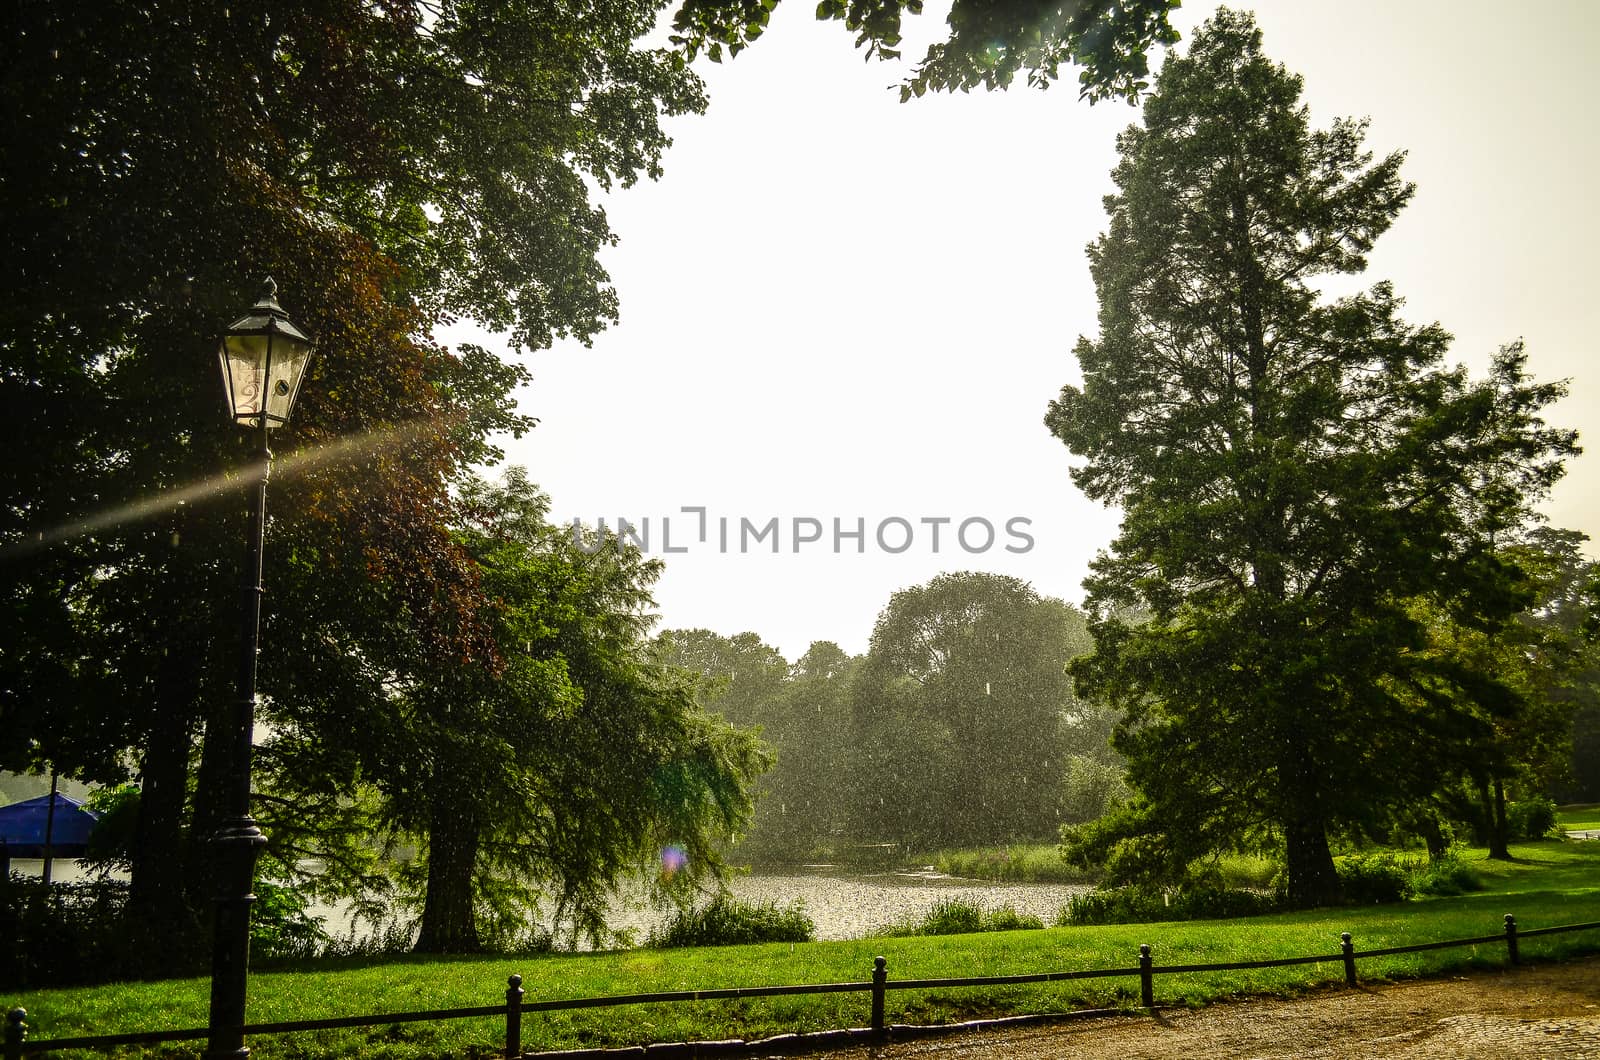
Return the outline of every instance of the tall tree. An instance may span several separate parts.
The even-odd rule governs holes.
[[[779,652],[748,632],[729,637],[701,629],[664,631],[655,646],[663,661],[697,671],[706,677],[706,709],[737,725],[757,727],[762,740],[777,755],[773,767],[760,777],[755,817],[737,852],[740,857],[771,863],[790,863],[812,859],[831,838],[843,809],[841,795],[849,779],[851,765],[849,687],[857,663],[832,642],[816,642],[790,667]]]
[[[875,625],[870,648],[853,685],[859,770],[855,802],[863,827],[903,842],[971,844],[1049,836],[1057,827],[1068,723],[1076,705],[1064,670],[1083,617],[1066,604],[1043,597],[1014,577],[963,571],[894,594]]]
[[[425,649],[388,657],[417,665],[378,674],[379,702],[364,697],[279,716],[283,729],[265,751],[274,764],[272,793],[295,804],[314,794],[332,756],[353,771],[345,786],[364,780],[378,795],[377,817],[400,837],[421,839],[425,864],[418,952],[468,952],[494,942],[481,928],[537,911],[595,939],[603,938],[608,894],[624,878],[659,866],[666,847],[683,860],[669,880],[680,887],[718,872],[717,845],[748,823],[755,778],[767,762],[753,735],[707,715],[696,704],[698,675],[654,663],[644,634],[653,619],[649,589],[661,566],[616,541],[590,552],[576,546],[569,530],[547,523],[547,501],[520,469],[512,468],[498,485],[467,479],[461,488],[458,540],[477,564],[496,656],[442,665]]]
[[[708,680],[708,707],[733,723],[746,726],[766,725],[774,718],[788,676],[789,665],[780,652],[751,631],[727,637],[706,629],[664,630],[657,639],[656,650],[664,663],[697,671]]]
[[[1366,254],[1411,196],[1396,153],[1375,162],[1363,146],[1364,123],[1346,120],[1312,130],[1297,78],[1267,59],[1251,17],[1222,10],[1162,70],[1139,125],[1121,134],[1108,231],[1088,249],[1100,303],[1100,336],[1077,343],[1083,385],[1063,387],[1046,424],[1084,463],[1071,472],[1080,490],[1124,511],[1119,535],[1086,580],[1097,650],[1073,669],[1081,691],[1108,698],[1127,713],[1117,738],[1141,797],[1129,812],[1080,836],[1078,850],[1111,851],[1118,873],[1178,875],[1199,854],[1249,842],[1282,844],[1292,899],[1307,905],[1339,897],[1327,837],[1419,796],[1411,762],[1449,756],[1484,724],[1468,703],[1484,692],[1460,661],[1427,650],[1427,628],[1409,608],[1422,599],[1478,629],[1501,625],[1523,604],[1473,491],[1513,461],[1524,501],[1556,480],[1575,435],[1545,428],[1538,414],[1563,388],[1529,382],[1519,357],[1500,356],[1483,384],[1440,364],[1449,338],[1436,326],[1408,327],[1387,283],[1350,297],[1324,301],[1313,286],[1319,276],[1363,271]],[[1118,618],[1116,608],[1144,609],[1142,625]]]
[[[1586,534],[1536,525],[1522,530],[1501,546],[1506,558],[1520,570],[1531,603],[1507,628],[1482,631],[1436,621],[1430,633],[1441,650],[1453,651],[1482,673],[1492,674],[1514,695],[1509,709],[1489,713],[1487,728],[1462,770],[1470,789],[1478,795],[1480,824],[1492,858],[1511,858],[1507,798],[1545,798],[1564,779],[1570,766],[1575,717],[1582,706],[1593,703],[1596,656],[1591,619],[1597,603],[1597,566],[1583,557],[1581,549]]]
[[[659,173],[663,115],[702,109],[701,84],[672,52],[635,46],[659,10],[648,1],[533,9],[505,4],[272,0],[245,8],[182,0],[150,0],[80,9],[48,4],[9,5],[0,17],[0,191],[11,249],[0,269],[8,295],[0,317],[0,440],[32,456],[0,468],[0,717],[10,734],[0,764],[114,779],[132,750],[143,789],[132,903],[164,938],[210,898],[187,847],[206,838],[215,782],[229,767],[213,723],[228,701],[246,504],[222,477],[246,462],[247,440],[223,418],[212,363],[217,331],[242,311],[270,272],[295,320],[318,338],[320,351],[290,430],[277,432],[280,456],[319,453],[296,478],[281,461],[268,544],[267,652],[278,624],[346,608],[374,615],[373,632],[404,622],[441,658],[492,657],[472,560],[448,531],[450,484],[468,465],[497,457],[489,433],[527,429],[510,396],[527,373],[471,347],[449,352],[429,339],[435,325],[459,315],[508,332],[514,346],[531,350],[565,334],[586,340],[615,316],[616,299],[596,255],[613,237],[589,190]],[[273,657],[260,682],[266,702],[318,683],[302,672],[348,673],[357,644],[307,637],[317,650]]]
[[[855,756],[851,738],[850,688],[861,659],[849,656],[834,642],[817,641],[792,665],[779,712],[762,735],[776,747],[779,761],[763,779],[764,798],[745,848],[785,861],[808,860],[830,851],[849,815],[846,800]]]

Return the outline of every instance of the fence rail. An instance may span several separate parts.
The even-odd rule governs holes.
[[[1356,986],[1356,960],[1442,949],[1504,943],[1509,965],[1520,963],[1519,939],[1600,929],[1600,921],[1521,931],[1512,914],[1505,914],[1503,933],[1356,952],[1350,932],[1342,933],[1339,953],[1252,961],[1156,966],[1150,945],[1141,945],[1138,964],[1131,967],[1071,970],[995,976],[889,980],[886,958],[877,956],[869,981],[741,987],[618,995],[560,1000],[523,1001],[522,976],[510,975],[503,1004],[465,1008],[251,1024],[239,1028],[245,1036],[497,1016],[505,1018],[505,1056],[522,1057],[521,1028],[523,1013],[640,1004],[694,1002],[726,999],[859,992],[871,994],[870,1021],[865,1036],[880,1042],[888,1037],[884,1000],[888,991],[1012,985],[1112,977],[1140,977],[1141,1007],[1154,1008],[1154,975],[1189,974],[1256,969],[1316,963],[1343,963],[1347,985]],[[27,1040],[26,1012],[19,1007],[8,1012],[2,1060],[21,1060],[23,1056],[70,1048],[99,1048],[203,1039],[210,1034],[208,1028]],[[842,1032],[822,1032],[825,1038]]]

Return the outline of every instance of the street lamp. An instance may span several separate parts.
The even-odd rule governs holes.
[[[222,823],[214,837],[219,865],[210,1002],[208,1058],[248,1056],[241,1028],[245,1021],[250,915],[255,863],[265,838],[250,814],[252,750],[261,605],[266,489],[271,467],[268,431],[287,422],[312,352],[312,343],[276,302],[276,284],[268,278],[262,294],[250,312],[233,323],[221,338],[218,353],[231,416],[236,423],[257,432],[259,472],[256,484],[242,615],[242,649],[237,679],[238,703],[233,719],[230,772],[222,807]]]

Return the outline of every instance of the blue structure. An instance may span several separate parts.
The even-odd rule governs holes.
[[[13,858],[41,858],[45,856],[46,830],[48,825],[50,830],[49,843],[53,857],[70,858],[81,857],[86,850],[89,834],[98,818],[80,802],[68,796],[56,793],[53,821],[49,819],[52,795],[44,795],[0,808],[0,842],[7,856]]]

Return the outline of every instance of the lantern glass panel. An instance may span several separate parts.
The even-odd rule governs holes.
[[[297,335],[291,336],[270,325],[266,331],[251,333],[230,333],[223,338],[219,354],[233,417],[242,426],[257,426],[265,403],[267,427],[275,427],[287,422],[311,354],[311,346]]]

